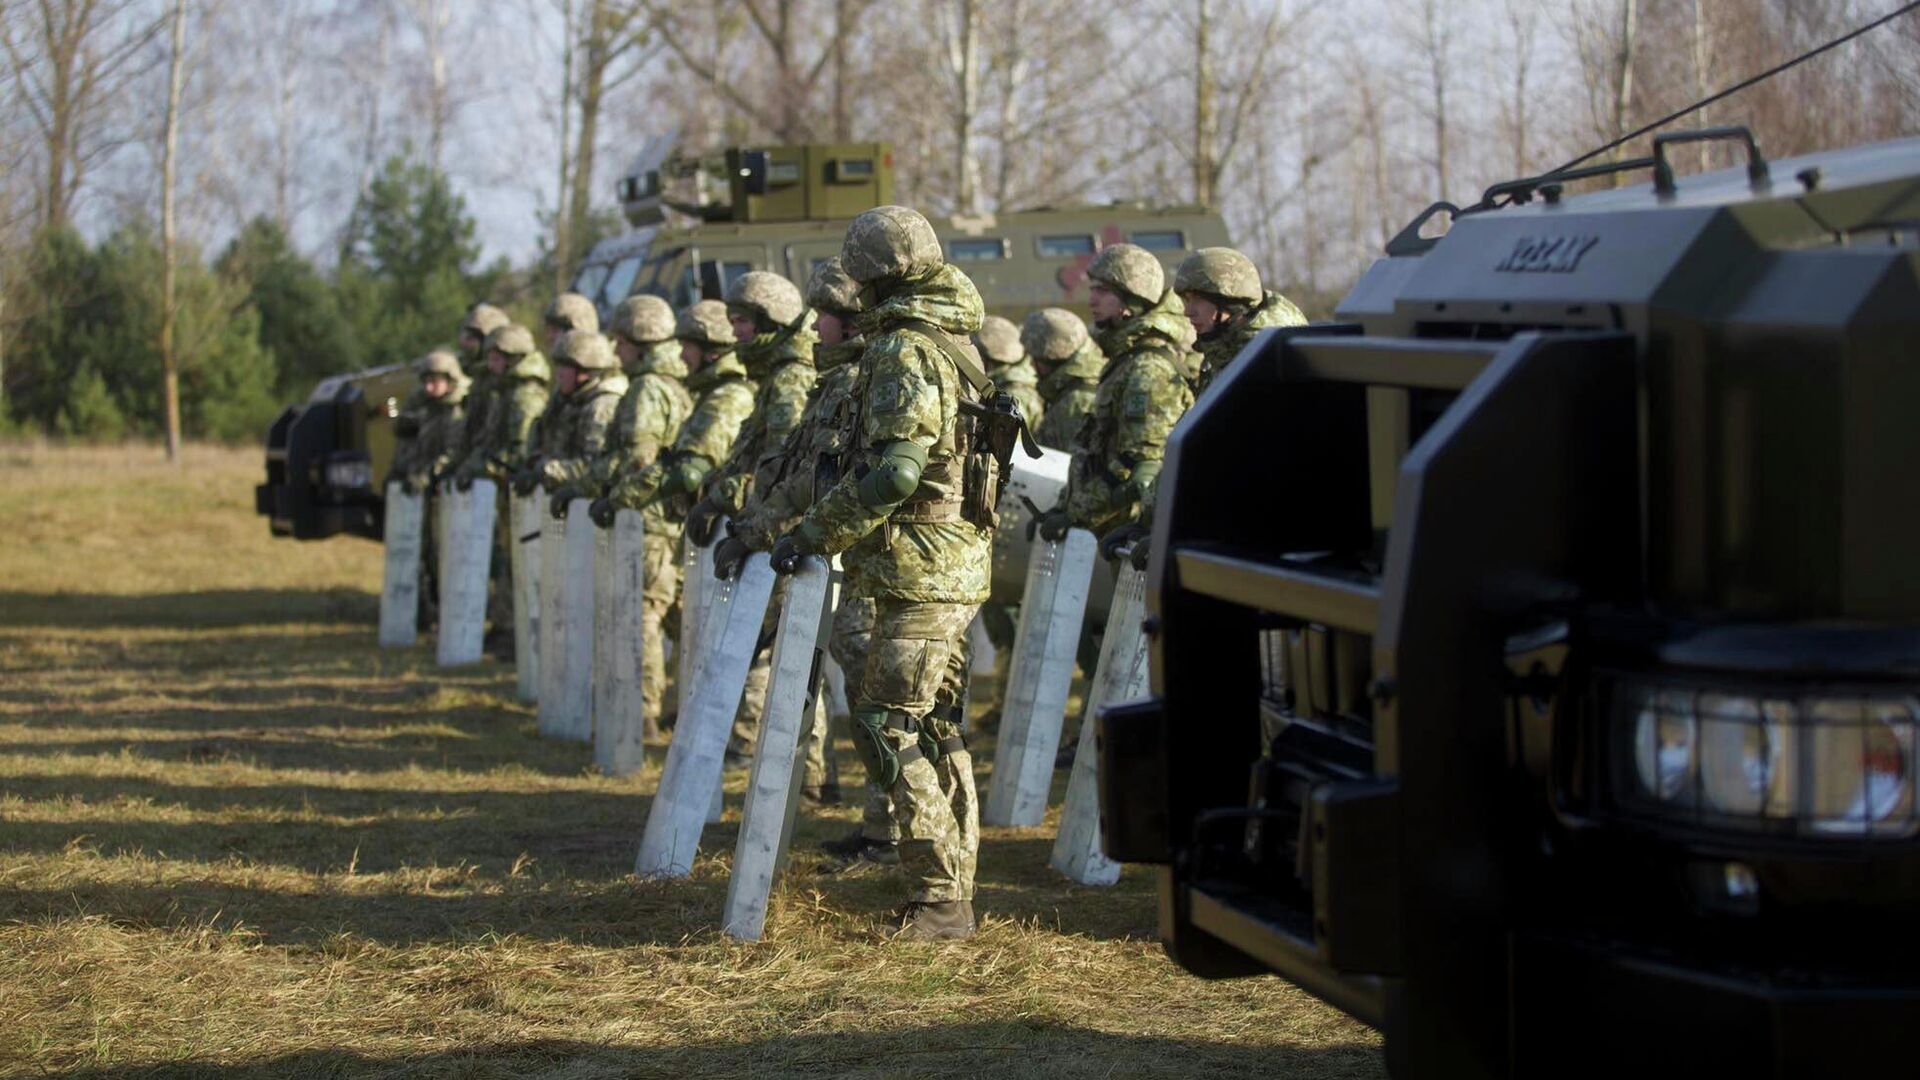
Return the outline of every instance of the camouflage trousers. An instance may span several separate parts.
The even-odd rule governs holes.
[[[519,538],[512,536],[511,501],[506,488],[503,484],[496,495],[496,515],[489,575],[491,588],[487,606],[487,618],[493,631],[513,635],[515,598],[511,565],[511,554]]]
[[[920,902],[972,900],[978,849],[978,805],[969,753],[960,742],[966,695],[967,634],[978,605],[913,602],[886,599],[876,601],[874,626],[854,708],[857,713],[881,710],[915,719],[941,748],[936,760],[905,753],[922,745],[918,734],[889,725],[881,730],[895,755],[906,755],[891,789],[894,819],[900,833],[902,867],[912,881],[910,900]]]
[[[864,674],[875,615],[875,602],[871,598],[851,596],[843,592],[833,618],[829,650],[847,678],[846,694],[850,704],[858,702],[860,681]],[[899,841],[899,831],[894,821],[891,798],[886,788],[869,778],[864,786],[862,835],[871,840],[891,843]]]

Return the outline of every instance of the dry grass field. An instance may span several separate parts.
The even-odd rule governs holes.
[[[902,893],[889,874],[825,874],[803,849],[848,829],[855,811],[804,814],[793,866],[776,890],[764,943],[735,944],[717,931],[744,777],[729,776],[729,808],[689,881],[637,882],[629,870],[658,769],[617,781],[595,775],[587,748],[536,740],[531,711],[511,700],[512,672],[498,663],[442,674],[429,647],[383,652],[374,648],[380,549],[355,538],[306,545],[272,539],[251,511],[258,452],[194,448],[177,470],[151,450],[0,446],[0,1074],[28,1076],[576,1077],[753,1075],[1374,1077],[1381,1073],[1375,1036],[1277,979],[1208,983],[1180,973],[1153,942],[1153,880],[1135,868],[1112,890],[1073,888],[1046,867],[1052,830],[986,830],[980,861],[982,933],[965,943],[888,944],[880,916]],[[842,770],[859,776],[858,760],[843,740]]]

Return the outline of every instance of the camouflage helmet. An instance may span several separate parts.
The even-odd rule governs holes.
[[[999,316],[987,316],[974,336],[974,341],[983,357],[991,363],[1008,365],[1017,364],[1026,357],[1021,332],[1010,320]]]
[[[598,311],[588,298],[578,293],[567,292],[559,294],[548,306],[543,316],[545,324],[551,328],[567,330],[599,330]]]
[[[1260,275],[1253,263],[1242,253],[1227,247],[1208,247],[1197,250],[1182,262],[1175,275],[1174,289],[1178,294],[1198,293],[1228,301],[1258,303],[1264,294]]]
[[[576,329],[567,332],[555,348],[551,359],[554,364],[569,364],[586,371],[602,371],[616,366],[617,359],[607,339],[596,329]]]
[[[943,249],[931,225],[923,215],[906,207],[890,205],[868,210],[857,216],[848,228],[842,252],[845,271],[862,285],[890,277],[914,277],[945,263]]]
[[[1165,272],[1159,260],[1144,248],[1128,243],[1120,243],[1103,248],[1087,268],[1088,277],[1139,305],[1150,305],[1158,301],[1165,291]]]
[[[1020,338],[1025,351],[1040,360],[1051,363],[1063,362],[1071,357],[1087,342],[1089,335],[1085,322],[1075,313],[1058,307],[1036,310],[1028,315],[1021,329]]]
[[[822,261],[814,270],[808,281],[804,296],[806,303],[814,309],[837,314],[857,314],[866,308],[860,293],[860,284],[847,275],[842,258],[837,255]]]
[[[497,328],[489,333],[483,346],[482,355],[487,355],[494,351],[498,351],[510,357],[526,356],[536,351],[535,343],[531,332],[523,326],[510,322]]]
[[[726,288],[725,303],[729,311],[738,310],[751,314],[757,322],[763,320],[776,326],[788,326],[800,318],[806,307],[798,289],[782,275],[765,271],[752,271],[740,276]]]
[[[671,307],[661,298],[648,294],[642,294],[625,299],[615,309],[610,328],[612,333],[636,344],[647,345],[669,340],[674,337],[675,319]]]
[[[456,355],[450,350],[445,348],[437,348],[416,359],[413,366],[417,374],[423,378],[429,375],[441,375],[457,382],[465,376]]]
[[[468,311],[460,327],[462,332],[470,331],[484,339],[495,330],[512,321],[502,309],[484,302],[474,303]]]
[[[675,331],[675,338],[705,347],[724,348],[736,345],[736,340],[724,304],[714,300],[701,300],[680,312]]]

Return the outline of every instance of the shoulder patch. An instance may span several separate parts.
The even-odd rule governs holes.
[[[1150,407],[1150,393],[1144,388],[1135,388],[1127,392],[1124,399],[1123,408],[1124,415],[1131,419],[1143,419],[1148,415]]]

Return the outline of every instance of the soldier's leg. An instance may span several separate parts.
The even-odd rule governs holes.
[[[875,623],[854,716],[856,740],[872,773],[887,781],[901,838],[899,854],[912,883],[909,900],[918,903],[971,901],[967,883],[973,855],[936,767],[922,749],[921,727],[935,708],[978,605],[877,601]]]
[[[437,621],[438,600],[439,540],[437,522],[437,497],[431,490],[422,496],[421,549],[421,565],[416,623],[417,629],[423,631],[433,628]]]
[[[874,622],[875,602],[869,598],[844,596],[835,612],[830,639],[830,650],[846,676],[849,706],[860,701],[860,689],[867,663],[868,650]],[[898,842],[899,832],[893,816],[889,792],[869,774],[864,785],[863,814],[861,835],[872,841],[890,844]]]
[[[950,656],[935,710],[926,720],[927,736],[922,743],[923,751],[931,746],[941,787],[946,792],[961,840],[956,868],[965,898],[973,897],[979,842],[979,802],[970,753],[965,739],[967,706],[966,690],[971,670],[969,650],[961,647]]]
[[[496,653],[511,658],[513,649],[513,633],[514,589],[511,568],[511,555],[516,538],[512,536],[511,500],[503,490],[496,498],[496,514],[493,551],[489,570],[490,592],[487,606],[490,646]]]
[[[671,610],[678,591],[680,570],[673,538],[647,534],[644,541],[645,549],[641,650],[643,742],[657,746],[665,741],[660,724],[668,687],[665,653],[665,639]]]

